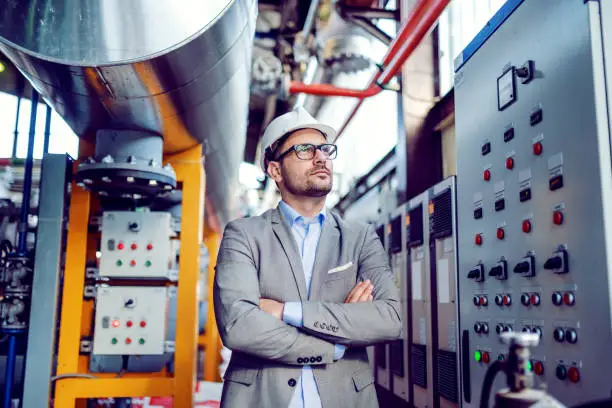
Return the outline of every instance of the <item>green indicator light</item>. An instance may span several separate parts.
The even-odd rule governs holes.
[[[533,366],[531,361],[528,361],[527,364],[527,369],[528,371],[532,371],[533,370]]]
[[[116,263],[117,266],[122,266],[122,264],[123,264],[121,260],[117,260]]]
[[[145,263],[146,268],[147,267],[150,267],[152,263],[150,262],[152,261],[147,260]]]
[[[139,344],[143,345],[144,343],[145,345],[145,340],[142,338],[139,339]]]
[[[498,361],[504,361],[505,359],[505,358],[504,354],[499,354],[498,359]]]
[[[476,351],[474,354],[474,357],[475,361],[481,361],[482,357],[482,355],[480,351]]]
[[[112,338],[111,343],[114,344],[112,345],[117,344],[117,339],[116,338]]]

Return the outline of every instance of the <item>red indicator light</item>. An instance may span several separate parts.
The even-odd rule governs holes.
[[[504,295],[503,298],[503,304],[506,305],[510,305],[511,303],[511,297],[508,295]]]
[[[490,357],[488,352],[482,352],[482,361],[487,364],[489,363],[490,359]]]
[[[575,302],[575,298],[574,294],[570,292],[566,292],[563,296],[563,301],[565,305],[573,305]]]
[[[538,361],[537,360],[534,364],[534,373],[539,376],[543,375],[544,371],[544,367],[542,362]]]
[[[144,320],[140,322],[140,326],[144,328],[145,326],[146,328],[146,323]]]
[[[127,327],[132,327],[133,325],[132,321],[127,321],[126,324]]]
[[[541,142],[537,142],[533,144],[533,154],[536,155],[541,155],[543,151],[543,146]]]
[[[553,223],[557,225],[561,225],[563,222],[564,216],[563,218],[563,213],[560,211],[554,211],[553,216]]]
[[[524,233],[528,233],[531,232],[531,228],[532,228],[530,220],[524,220],[522,224],[522,229]]]
[[[514,165],[514,159],[511,157],[510,157],[506,159],[506,168],[510,170],[513,169]]]
[[[490,170],[486,169],[488,170],[484,170],[483,174],[483,178],[485,181],[489,181],[491,177],[491,173]]]
[[[568,377],[571,382],[576,383],[580,380],[580,375],[579,370],[575,367],[571,367],[568,371]]]
[[[149,251],[153,249],[153,245],[149,243],[147,246],[147,250],[149,250]]]
[[[540,304],[540,297],[539,295],[534,293],[534,294],[531,295],[530,300],[532,305],[536,306]]]
[[[115,327],[119,327],[120,323],[119,320],[113,320],[112,322],[112,326]]]
[[[131,249],[134,250],[138,249],[137,248],[137,244],[136,243],[132,243],[131,245]]]
[[[125,246],[123,242],[119,242],[121,243],[118,243],[117,247],[119,250],[123,250]]]
[[[482,245],[482,240],[483,242],[482,236],[481,234],[477,234],[475,237],[475,244],[479,246]]]
[[[488,304],[488,300],[486,296],[481,296],[480,299],[480,305],[482,306],[486,306]]]
[[[503,240],[505,236],[505,233],[503,228],[498,228],[497,231],[497,237],[499,240]]]

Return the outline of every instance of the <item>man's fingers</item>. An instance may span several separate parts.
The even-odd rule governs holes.
[[[369,284],[366,288],[362,293],[360,297],[358,298],[357,302],[367,302],[372,294],[373,289],[373,285]]]
[[[368,296],[371,294],[373,287],[369,280],[362,282],[358,283],[349,294],[346,298],[345,303],[354,303],[364,301],[366,301]]]
[[[349,293],[346,299],[345,298],[345,303],[353,303],[358,297],[361,292],[364,288],[364,282],[358,282]]]

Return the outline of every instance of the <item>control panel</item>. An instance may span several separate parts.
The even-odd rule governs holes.
[[[402,339],[393,342],[389,345],[390,359],[390,365],[392,380],[392,392],[404,401],[410,401],[409,373],[409,341],[408,329],[410,325],[408,321],[409,313],[409,295],[408,291],[406,259],[407,252],[406,243],[407,238],[405,205],[400,206],[391,214],[388,226],[389,236],[389,251],[391,259],[391,266],[400,295],[401,307],[403,314],[404,331]]]
[[[131,212],[107,211],[102,218],[102,233],[100,265],[99,270],[100,276],[108,277],[155,278],[168,278],[171,270],[174,269],[174,261],[171,256],[173,252],[171,242],[171,214],[166,212]]]
[[[429,221],[430,278],[432,291],[432,316],[434,356],[433,364],[434,368],[434,396],[437,406],[444,408],[454,408],[458,406],[459,376],[459,361],[457,331],[458,327],[457,317],[456,264],[457,260],[456,241],[456,190],[455,177],[453,176],[433,186],[430,192],[430,198],[428,207]]]
[[[93,353],[99,355],[160,355],[164,353],[164,347],[166,336],[167,308],[168,304],[168,289],[164,287],[139,287],[115,286],[113,287],[100,287],[97,291],[95,310],[95,324],[93,348]]]
[[[389,351],[390,345],[386,343],[382,343],[374,346],[374,358],[375,364],[374,372],[376,383],[385,389],[391,390],[390,352]],[[388,222],[388,214],[383,212],[379,219],[376,230],[386,252],[389,253],[389,235],[387,234]]]
[[[603,47],[601,43],[604,21],[612,18],[612,10],[600,15],[600,2],[558,1],[553,8],[539,0],[509,1],[457,59],[455,82],[457,157],[459,280],[461,371],[461,394],[464,407],[477,407],[486,371],[495,359],[507,359],[498,334],[512,330],[540,334],[540,345],[533,348],[530,368],[535,376],[535,387],[546,384],[547,392],[567,406],[610,397],[612,389],[611,314],[612,218],[608,216],[612,203],[612,174],[610,154],[609,110],[605,84],[612,79],[605,77]],[[499,375],[491,395],[507,385]]]
[[[407,215],[409,222],[409,230],[407,244],[409,253],[411,300],[410,382],[412,386],[413,399],[413,405],[418,408],[433,407],[434,398],[433,387],[434,382],[433,359],[432,307],[430,270],[429,231],[429,219],[428,212],[430,195],[428,190],[410,200],[407,205]]]

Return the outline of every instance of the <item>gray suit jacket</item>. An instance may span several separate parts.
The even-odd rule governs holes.
[[[288,407],[303,365],[312,365],[323,408],[355,407],[378,407],[371,369],[365,346],[400,338],[402,330],[399,293],[389,266],[388,258],[372,226],[344,221],[333,212],[329,213],[323,225],[316,256],[309,298],[306,292],[306,284],[300,256],[288,223],[277,208],[256,217],[234,220],[226,226],[218,256],[214,288],[215,315],[221,338],[225,346],[234,351],[225,376],[221,406],[229,408],[266,407]],[[295,328],[258,308],[261,296],[283,302],[301,301],[303,309],[303,328]],[[374,286],[374,301],[350,304],[344,304],[345,297],[358,281],[370,279]],[[348,345],[343,359],[334,362],[334,344]]]

